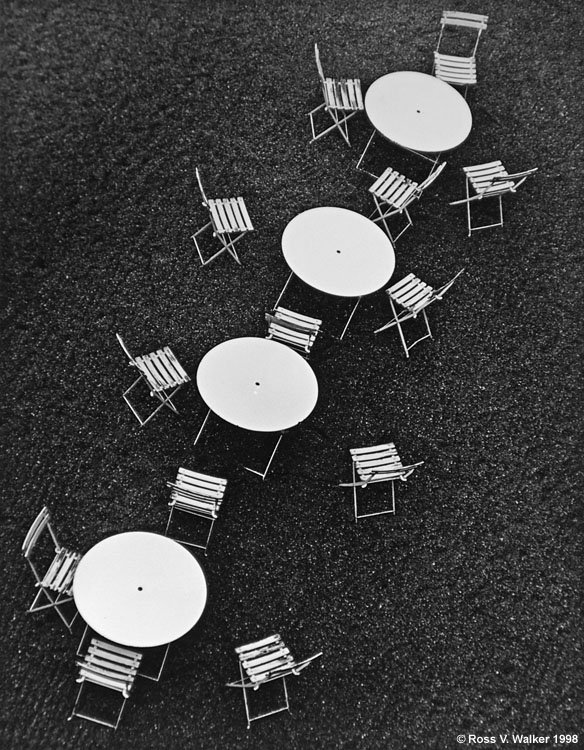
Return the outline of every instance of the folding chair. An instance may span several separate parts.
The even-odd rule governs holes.
[[[311,121],[312,137],[311,143],[319,139],[336,128],[349,146],[348,120],[360,111],[364,110],[360,79],[341,79],[325,78],[319,55],[318,46],[315,42],[315,58],[323,94],[324,102],[307,114]],[[334,124],[317,133],[315,127],[315,114],[321,110],[328,113]]]
[[[249,730],[252,721],[272,715],[286,710],[290,711],[286,679],[289,675],[297,675],[314,660],[323,654],[320,652],[300,662],[296,661],[277,633],[262,640],[239,647],[235,649],[238,660],[241,680],[227,684],[228,687],[242,688],[248,727]],[[256,691],[263,685],[276,680],[282,680],[283,699],[276,708],[254,715],[250,706],[251,700],[248,696],[248,691]]]
[[[409,351],[418,343],[432,336],[426,312],[426,308],[435,301],[440,300],[464,270],[462,268],[448,283],[436,290],[423,282],[412,273],[386,290],[388,295],[394,318],[386,324],[375,331],[376,334],[396,325],[407,357],[409,357]],[[427,333],[410,344],[407,344],[402,328],[402,323],[410,319],[415,319],[420,312],[423,316]],[[398,315],[394,303],[404,308]]]
[[[123,394],[124,399],[142,427],[165,405],[178,414],[178,411],[171,400],[181,387],[191,380],[180,364],[171,350],[168,346],[151,353],[134,358],[129,351],[120,335],[116,334],[117,339],[128,358],[130,366],[136,367],[140,374],[134,382]],[[138,383],[144,379],[150,391],[150,396],[158,398],[160,402],[157,408],[144,420],[129,399],[128,395]],[[170,393],[166,392],[172,389]]]
[[[487,163],[463,168],[466,179],[466,199],[451,202],[450,205],[457,205],[466,204],[467,214],[468,236],[470,237],[473,231],[499,226],[503,226],[503,216],[502,197],[509,193],[515,193],[527,178],[539,170],[535,168],[521,172],[509,174],[500,160]],[[473,226],[471,218],[471,204],[493,196],[499,199],[499,217],[497,222]],[[470,190],[471,186],[475,193],[471,197]]]
[[[352,487],[354,499],[354,516],[356,521],[360,518],[395,513],[395,480],[405,481],[412,474],[416,467],[421,466],[424,462],[404,466],[393,443],[388,443],[375,446],[360,448],[350,449],[352,464],[353,481],[349,483],[341,483],[338,487]],[[365,488],[370,484],[391,481],[391,508],[367,513],[359,513],[357,488]]]
[[[446,166],[446,161],[432,169],[427,178],[421,183],[414,182],[391,168],[386,169],[383,173],[373,184],[369,189],[377,208],[370,217],[375,222],[382,222],[385,229],[391,241],[394,242],[413,224],[407,207],[415,201],[419,200],[422,194],[437,178]],[[404,215],[407,223],[394,237],[388,226],[387,219],[399,214]],[[373,218],[376,212],[377,216]]]
[[[477,81],[476,66],[476,52],[482,32],[487,28],[488,16],[478,14],[455,11],[443,11],[440,32],[434,56],[433,74],[438,78],[452,85],[465,87],[465,97],[468,86],[476,85]],[[466,46],[471,55],[463,56],[456,54],[446,54],[440,50],[441,43],[447,41],[452,42],[456,36],[457,47]],[[469,38],[472,43],[472,52],[468,44]]]
[[[196,175],[204,206],[209,212],[210,220],[192,235],[201,263],[204,266],[226,251],[232,256],[237,263],[242,265],[234,245],[246,234],[254,229],[243,198],[241,197],[217,199],[207,199],[198,168],[196,168]],[[208,229],[212,229],[212,233],[220,242],[221,248],[205,261],[197,237]]]
[[[209,524],[208,532],[204,544],[182,539],[175,539],[182,544],[199,548],[207,554],[207,548],[213,527],[221,505],[228,480],[213,477],[183,468],[179,468],[175,482],[167,482],[167,486],[172,489],[169,516],[164,536],[168,536],[169,528],[175,511],[205,519]]]
[[[126,701],[130,696],[142,657],[141,653],[93,638],[91,642],[87,653],[82,661],[77,662],[79,669],[79,676],[75,682],[81,683],[73,709],[69,720],[75,716],[117,729]],[[83,690],[87,682],[120,693],[123,699],[119,712],[113,721],[78,709]]]
[[[53,607],[71,633],[72,625],[78,614],[76,608],[73,617],[69,618],[62,609],[63,605],[73,603],[72,589],[75,572],[81,557],[80,553],[68,549],[60,545],[50,522],[50,513],[47,507],[43,507],[31,526],[22,545],[22,551],[34,574],[38,591],[28,611],[32,613]],[[52,559],[44,574],[40,572],[38,566],[43,563],[47,552]],[[45,604],[39,604],[39,600],[45,599],[49,601]],[[36,565],[33,556],[37,561]]]
[[[302,315],[281,307],[276,307],[272,313],[265,315],[268,327],[267,339],[271,339],[287,345],[305,357],[309,355],[321,325],[322,321],[318,319]]]

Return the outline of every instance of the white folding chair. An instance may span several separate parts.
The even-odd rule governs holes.
[[[360,79],[341,79],[325,78],[319,54],[318,46],[315,42],[315,58],[323,94],[324,102],[307,114],[311,121],[312,137],[311,142],[314,142],[336,128],[349,146],[350,144],[347,121],[360,111],[364,110]],[[317,133],[315,122],[315,115],[322,110],[329,114],[334,123],[330,126]]]
[[[446,166],[446,161],[432,169],[426,179],[420,183],[413,181],[391,168],[387,168],[383,173],[371,186],[369,190],[373,197],[376,209],[370,217],[373,221],[382,223],[391,241],[394,242],[413,224],[408,208],[413,202],[420,199],[423,193],[438,177]],[[407,223],[397,234],[392,235],[386,220],[397,215],[403,215]]]
[[[175,482],[167,482],[167,486],[172,489],[169,515],[164,536],[168,536],[169,529],[175,511],[203,519],[208,523],[208,532],[203,543],[174,538],[182,544],[199,548],[207,554],[207,547],[223,498],[227,484],[227,480],[206,475],[183,468],[179,468]]]
[[[434,56],[433,74],[438,78],[452,85],[464,87],[466,93],[468,86],[476,85],[477,81],[476,62],[476,53],[482,32],[487,28],[488,16],[479,14],[454,11],[443,11],[440,32]],[[456,54],[444,53],[444,42],[456,45]],[[467,52],[462,56],[460,52]]]
[[[271,315],[266,313],[265,317],[268,324],[268,332],[265,338],[274,340],[289,346],[306,358],[310,353],[321,325],[322,321],[318,319],[302,315],[282,307],[276,307]]]
[[[395,513],[395,488],[394,484],[396,480],[406,481],[416,468],[425,462],[420,462],[404,466],[393,443],[388,443],[369,447],[350,449],[352,464],[353,481],[349,483],[341,483],[338,487],[352,487],[354,499],[354,513],[355,521],[361,518],[386,514]],[[357,488],[367,488],[368,485],[387,481],[391,482],[391,507],[372,512],[361,513],[359,508]]]
[[[463,268],[452,279],[439,289],[435,290],[411,273],[391,287],[386,290],[393,314],[393,319],[375,331],[376,334],[396,325],[407,357],[409,357],[409,351],[418,343],[432,336],[426,312],[426,308],[434,302],[440,300],[464,270]],[[402,324],[409,319],[415,319],[421,312],[425,323],[426,333],[411,344],[407,344],[402,328]],[[404,309],[398,314],[396,310],[396,304]]]
[[[28,612],[37,612],[51,608],[55,610],[70,632],[72,632],[72,625],[78,614],[73,602],[72,589],[75,572],[82,555],[60,545],[50,521],[50,513],[47,507],[43,507],[29,529],[22,546],[22,551],[32,570],[38,590]],[[67,616],[65,609],[75,609],[72,617]],[[47,600],[44,604],[38,603],[42,600]],[[44,572],[39,569],[42,564]]]
[[[473,231],[499,226],[503,226],[503,212],[502,199],[505,194],[515,193],[528,177],[537,172],[539,168],[535,168],[512,174],[508,173],[500,160],[487,163],[463,168],[465,174],[466,198],[449,203],[451,206],[465,204],[467,209],[467,216],[468,236],[470,237]],[[498,198],[498,220],[490,223],[472,226],[471,209],[471,204],[481,201],[486,198]],[[475,194],[471,196],[471,187]]]
[[[314,660],[323,654],[320,652],[300,662],[296,661],[277,633],[262,640],[244,645],[235,649],[238,660],[240,675],[240,680],[227,684],[228,687],[234,687],[242,689],[247,720],[247,729],[251,727],[251,722],[290,709],[286,680],[289,675],[297,675]],[[247,696],[249,691],[257,691],[261,686],[277,680],[282,680],[283,699],[276,708],[256,714],[251,705],[251,696]]]
[[[130,697],[142,658],[142,654],[116,645],[108,642],[93,638],[83,660],[77,662],[79,669],[79,676],[76,681],[81,683],[73,709],[69,720],[76,716],[116,729],[121,718],[127,699]],[[122,698],[122,703],[118,713],[113,720],[91,713],[79,705],[87,683],[119,693]]]
[[[151,353],[137,357],[132,356],[120,335],[116,334],[117,339],[128,358],[130,366],[136,367],[140,374],[134,382],[123,394],[124,399],[142,427],[165,405],[178,415],[178,411],[171,400],[181,387],[191,380],[180,364],[171,350],[168,346]],[[144,420],[129,399],[128,395],[138,383],[144,380],[150,392],[150,397],[156,397],[161,403]]]
[[[212,199],[207,199],[203,186],[199,170],[196,168],[196,176],[203,201],[203,206],[208,210],[210,220],[192,235],[201,263],[204,266],[226,251],[232,256],[237,263],[242,265],[235,248],[235,243],[254,229],[243,197]],[[221,249],[205,260],[197,237],[208,229],[212,229],[212,235],[221,243]]]

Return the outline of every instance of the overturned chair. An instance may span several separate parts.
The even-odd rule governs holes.
[[[352,483],[341,483],[338,487],[349,487],[353,488],[355,522],[361,518],[387,514],[395,514],[395,480],[406,481],[416,468],[425,462],[419,462],[408,465],[403,464],[393,442],[374,446],[350,449],[353,479]],[[360,512],[357,489],[365,488],[369,485],[382,482],[391,482],[391,507],[386,508],[372,512]]]
[[[393,315],[393,319],[383,326],[373,332],[377,334],[395,325],[397,327],[406,356],[409,357],[409,351],[418,343],[428,338],[433,338],[428,319],[426,309],[429,305],[442,299],[445,294],[465,269],[461,269],[450,281],[440,288],[435,290],[412,273],[386,290],[390,303]],[[401,325],[408,320],[415,319],[421,313],[424,321],[426,333],[411,343],[407,342]],[[398,314],[396,305],[403,308]]]
[[[288,693],[286,683],[286,677],[293,675],[298,675],[314,660],[323,654],[320,652],[300,662],[296,661],[277,633],[261,640],[234,649],[238,659],[240,674],[240,681],[228,683],[227,686],[242,689],[247,720],[247,728],[249,729],[252,721],[284,711],[290,711]],[[282,680],[282,699],[276,707],[270,710],[255,714],[251,709],[251,698],[247,693],[259,690],[260,686],[279,680]]]

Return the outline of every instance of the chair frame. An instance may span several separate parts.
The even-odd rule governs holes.
[[[377,217],[373,219],[375,211],[369,216],[375,222],[381,222],[392,243],[396,242],[408,228],[414,225],[407,207],[419,200],[424,192],[440,175],[446,166],[447,162],[443,162],[438,166],[434,165],[429,174],[421,183],[417,183],[391,168],[386,169],[369,189],[373,197],[376,207]],[[407,223],[396,235],[392,235],[386,219],[397,215],[405,215]],[[394,178],[390,184],[392,188],[391,199],[380,197],[379,193],[384,184],[388,187],[387,183],[390,178]]]
[[[277,451],[282,440],[287,431],[282,431],[279,435],[266,465],[262,472],[260,471],[244,465],[243,468],[248,471],[259,476],[264,480],[265,480]],[[193,447],[196,446],[203,432],[213,410],[208,409],[206,416],[205,416],[193,443]]]
[[[409,352],[415,345],[428,338],[433,338],[426,312],[426,308],[431,304],[441,299],[454,283],[459,276],[466,270],[463,268],[449,281],[437,290],[434,290],[412,274],[410,274],[396,284],[386,290],[390,303],[393,315],[393,319],[383,326],[373,332],[377,334],[395,325],[397,326],[401,341],[407,357],[409,359]],[[401,285],[405,282],[413,281],[416,280],[424,286],[423,297],[418,300],[415,311],[409,308],[404,308],[399,314],[396,310],[392,296],[392,291],[396,286]],[[401,324],[410,319],[415,319],[421,312],[425,323],[426,333],[411,344],[407,344]]]
[[[284,711],[290,712],[290,707],[288,691],[286,683],[286,677],[298,674],[316,659],[322,656],[322,652],[317,653],[300,662],[296,662],[277,633],[264,639],[236,648],[240,674],[240,680],[235,682],[227,683],[227,687],[242,688],[247,722],[247,729],[249,730],[252,722]],[[284,702],[278,708],[252,716],[247,694],[248,689],[256,691],[263,685],[277,680],[282,680]],[[273,670],[261,673],[262,665],[249,667],[255,671],[260,672],[260,677],[244,673],[246,660],[259,660],[265,664],[275,660]]]
[[[175,509],[176,511],[202,518],[209,523],[207,538],[204,545],[180,539],[174,539],[184,545],[202,549],[206,556],[209,541],[223,498],[227,484],[227,480],[196,472],[183,468],[179,468],[176,480],[172,482],[167,482],[167,487],[172,489],[169,515],[164,534],[167,537]],[[184,501],[191,502],[190,508],[186,506]]]
[[[130,366],[136,367],[141,374],[123,394],[124,399],[141,426],[147,424],[158,412],[165,405],[175,413],[180,414],[171,399],[191,379],[184,370],[169,347],[165,347],[149,354],[134,358],[120,335],[116,333],[117,340],[128,358]],[[143,379],[150,388],[150,397],[157,397],[161,403],[144,420],[130,400],[128,395]],[[164,379],[173,383],[164,387]],[[174,373],[170,372],[169,365],[174,369]],[[166,393],[170,388],[174,389],[170,393]],[[159,372],[164,368],[164,373]],[[153,358],[157,358],[155,362]]]
[[[452,202],[448,205],[454,206],[465,204],[467,211],[467,219],[468,237],[472,236],[472,232],[504,225],[502,198],[506,194],[513,193],[533,174],[538,171],[538,167],[509,175],[500,161],[463,168],[465,175],[466,198]],[[499,220],[488,224],[472,225],[471,204],[485,199],[498,197]],[[475,190],[475,194],[471,195],[470,190],[471,186]],[[493,175],[489,179],[489,171]]]
[[[76,662],[80,669],[80,674],[77,682],[81,682],[69,721],[75,716],[86,719],[95,723],[117,729],[127,700],[130,696],[142,657],[141,653],[93,637],[83,661]],[[109,722],[94,715],[77,710],[86,682],[119,692],[122,696],[123,700],[115,722]]]
[[[408,465],[402,464],[394,444],[388,443],[364,448],[350,449],[352,464],[353,481],[349,483],[340,483],[338,487],[351,487],[353,491],[353,505],[355,522],[362,518],[390,514],[395,514],[395,480],[406,481],[417,467],[423,465],[423,461]],[[371,484],[378,483],[391,481],[391,497],[392,503],[391,508],[379,511],[367,513],[359,513],[357,488],[364,488]],[[385,453],[389,452],[395,459],[395,466],[383,468],[376,470],[372,468],[371,477],[357,479],[357,466],[360,462],[374,460],[380,452]]]
[[[203,205],[209,213],[210,220],[194,233],[191,237],[195,245],[202,266],[206,266],[225,251],[241,266],[241,261],[236,251],[235,244],[249,232],[254,230],[245,202],[242,197],[226,199],[207,199],[198,166],[195,171],[199,188],[203,201]],[[221,249],[205,260],[197,237],[208,229],[212,229],[213,237],[217,238],[222,245]]]
[[[443,80],[451,85],[464,87],[464,95],[466,99],[468,87],[476,85],[477,81],[476,70],[476,53],[482,33],[487,28],[488,16],[481,14],[444,10],[440,21],[441,27],[434,55],[432,74],[441,80]],[[444,37],[444,32],[447,27],[474,29],[476,33],[474,44],[470,55],[445,54],[440,52],[440,45]],[[438,74],[442,66],[446,67],[449,72]]]
[[[50,512],[45,505],[33,522],[27,533],[22,546],[22,551],[32,570],[36,580],[37,593],[27,612],[33,613],[45,610],[50,608],[55,610],[69,631],[72,632],[72,626],[78,615],[77,610],[72,618],[68,618],[61,609],[63,605],[73,603],[72,587],[75,571],[81,559],[81,554],[60,545],[50,521]],[[44,531],[48,531],[55,548],[55,556],[46,571],[41,575],[32,558],[37,543]],[[39,604],[39,600],[44,596],[49,601],[45,604]]]
[[[311,125],[312,136],[311,143],[319,139],[333,130],[337,129],[349,147],[348,121],[360,111],[364,110],[360,79],[339,79],[325,78],[321,62],[317,43],[315,43],[315,57],[321,85],[324,101],[308,113]],[[333,124],[317,134],[314,119],[316,113],[322,110],[326,111],[333,120]]]

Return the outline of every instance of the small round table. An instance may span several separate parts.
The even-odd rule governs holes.
[[[211,349],[203,358],[198,367],[196,381],[200,395],[210,410],[226,421],[241,428],[258,432],[282,432],[298,424],[308,417],[316,404],[318,393],[317,379],[311,367],[299,354],[279,342],[255,337],[244,337],[226,341]]]
[[[185,635],[199,620],[206,604],[207,586],[203,570],[193,555],[177,542],[161,535],[148,532],[127,532],[108,537],[91,548],[82,558],[76,570],[73,585],[73,594],[76,605],[83,619],[98,634],[120,645],[145,648],[165,645]]]
[[[339,207],[317,207],[300,213],[289,222],[282,235],[282,251],[291,273],[278,299],[277,305],[293,275],[315,289],[334,296],[358,299],[340,337],[342,339],[362,296],[376,292],[387,284],[395,269],[395,254],[391,241],[379,226],[362,214]]]
[[[366,93],[364,103],[366,114],[375,130],[390,141],[408,150],[423,154],[438,154],[453,150],[465,141],[472,129],[472,114],[464,97],[452,86],[431,75],[417,72],[401,71],[385,75],[373,82]]]

